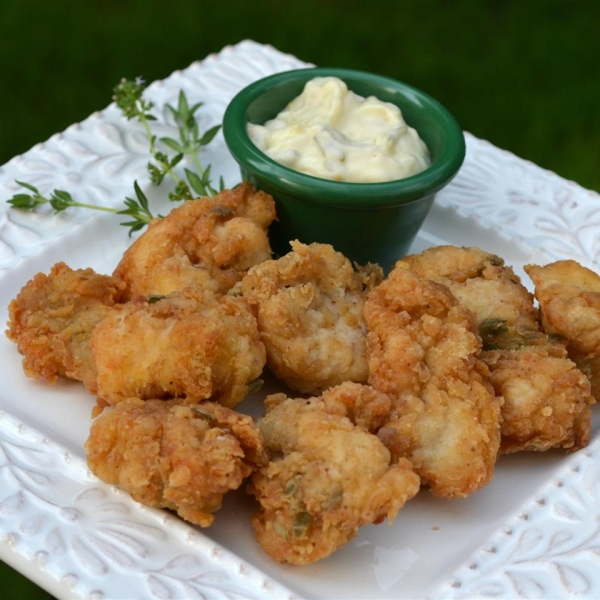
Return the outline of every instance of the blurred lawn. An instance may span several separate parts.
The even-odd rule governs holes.
[[[12,569],[4,563],[0,561],[0,578],[2,590],[2,596],[4,600],[53,600],[53,596],[44,591]]]
[[[101,0],[37,2],[30,0],[1,0],[0,5],[0,110],[3,117],[0,133],[0,164],[109,103],[112,87],[123,76],[143,75],[148,81],[163,77],[222,47],[248,38],[263,42],[315,64],[355,67],[380,72],[418,86],[441,100],[453,112],[465,130],[593,189],[600,190],[600,110],[600,75],[595,44],[600,24],[599,2],[466,0],[460,2],[421,0],[399,2],[355,0],[305,0],[301,2],[221,0],[155,2],[150,0]]]
[[[593,1],[494,1],[490,0],[432,1],[305,0],[301,2],[222,0],[156,2],[152,0],[55,0],[43,3],[32,0],[0,0],[0,164],[109,104],[113,85],[122,77],[144,76],[148,81],[168,76],[172,72],[242,39],[254,39],[319,65],[354,67],[374,71],[406,81],[436,96],[453,112],[465,130],[588,187],[600,191],[600,68],[595,44],[600,28],[600,3]],[[44,594],[0,563],[0,578],[12,599],[45,598]]]

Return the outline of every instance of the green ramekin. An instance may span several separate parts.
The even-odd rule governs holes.
[[[440,103],[427,94],[399,81],[363,71],[335,68],[310,68],[282,72],[256,81],[239,92],[227,107],[223,121],[223,133],[230,152],[240,167],[243,178],[276,198],[277,218],[269,233],[273,250],[280,255],[290,251],[289,241],[297,239],[305,243],[320,242],[330,244],[356,263],[378,262],[386,271],[400,258],[407,253],[432,205],[436,193],[451,181],[458,171],[465,157],[465,144],[463,132],[454,118]],[[297,172],[274,161],[257,148],[247,134],[246,127],[249,122],[261,124],[274,117],[293,99],[301,94],[307,81],[322,76],[334,76],[344,80],[350,90],[364,97],[373,96],[396,105],[400,108],[406,122],[417,131],[430,150],[432,164],[428,169],[411,177],[383,183],[349,183],[326,180]]]

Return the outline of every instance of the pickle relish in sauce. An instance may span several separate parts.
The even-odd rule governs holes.
[[[425,170],[431,165],[428,149],[415,130],[407,125],[399,108],[393,104],[381,101],[373,96],[364,98],[351,91],[341,79],[334,77],[318,77],[307,82],[301,95],[292,100],[284,110],[263,125],[248,124],[248,136],[258,148],[278,163],[300,172],[317,177],[337,181],[361,183],[383,182],[405,178]]]

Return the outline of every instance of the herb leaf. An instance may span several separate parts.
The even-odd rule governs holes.
[[[134,218],[120,224],[130,228],[129,234],[130,236],[135,232],[141,229],[149,223],[154,217],[149,209],[148,200],[136,180],[134,183],[134,190],[136,195],[136,199],[126,197],[125,202],[126,208],[117,212],[117,214],[127,215]]]
[[[113,98],[118,108],[120,108],[124,116],[128,119],[136,118],[141,121],[148,120],[155,120],[155,118],[150,112],[154,106],[152,102],[147,101],[141,97],[146,87],[144,80],[141,77],[134,80],[130,80],[123,78],[113,90]]]
[[[211,128],[205,132],[199,141],[199,145],[204,146],[210,143],[221,129],[221,125],[216,125]]]
[[[167,175],[175,182],[175,189],[169,193],[169,201],[191,200],[193,196],[192,191],[199,196],[214,196],[218,192],[213,187],[210,179],[211,167],[202,168],[197,155],[199,149],[212,141],[220,129],[220,125],[213,126],[201,135],[194,115],[204,103],[198,102],[191,105],[182,89],[179,94],[177,108],[167,105],[177,124],[180,141],[167,137],[160,138],[160,143],[177,154],[171,156],[157,148],[157,137],[150,128],[150,122],[158,120],[152,112],[154,104],[143,97],[146,85],[142,77],[131,80],[123,78],[113,90],[113,100],[127,120],[136,119],[143,125],[148,139],[150,154],[153,160],[148,162],[147,167],[151,183],[157,186],[163,183]],[[16,181],[16,183],[32,193],[16,193],[7,202],[15,209],[33,211],[43,204],[50,204],[55,212],[61,212],[71,207],[88,208],[128,216],[132,218],[120,224],[129,228],[129,235],[141,229],[155,218],[149,208],[148,200],[136,180],[134,184],[135,198],[125,197],[123,209],[106,207],[78,202],[68,191],[55,189],[47,198],[31,183]],[[195,170],[184,168],[185,179],[177,175],[175,168],[185,157],[191,157]],[[219,191],[224,190],[224,182],[221,176],[219,183]]]

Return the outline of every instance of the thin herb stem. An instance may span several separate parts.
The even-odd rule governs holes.
[[[171,201],[192,200],[194,193],[200,196],[215,196],[218,192],[211,184],[211,166],[202,167],[198,154],[200,148],[209,144],[220,129],[220,125],[215,125],[200,135],[194,114],[203,104],[199,102],[190,107],[184,92],[180,91],[177,108],[167,105],[175,120],[179,131],[179,141],[168,137],[158,140],[177,154],[170,156],[157,148],[157,137],[153,133],[149,122],[157,119],[151,112],[155,104],[143,98],[145,83],[140,77],[134,80],[122,79],[113,91],[113,99],[127,120],[136,119],[142,124],[148,140],[150,154],[155,163],[149,161],[147,167],[152,185],[160,185],[168,174],[175,183],[175,189],[167,194]],[[132,219],[120,224],[129,227],[129,235],[142,228],[155,218],[149,208],[148,201],[137,182],[134,182],[135,198],[125,197],[123,209],[89,204],[75,201],[69,192],[55,189],[48,197],[43,196],[36,187],[28,183],[16,181],[20,185],[32,193],[16,193],[8,202],[13,208],[32,211],[44,204],[50,204],[57,213],[72,207],[89,209],[128,216]],[[190,159],[196,171],[184,168],[185,177],[178,176],[174,169],[187,155]],[[219,188],[223,191],[224,185],[222,177],[219,183]]]
[[[150,153],[154,156],[156,151],[154,141],[155,137],[152,133],[149,123],[145,116],[141,115],[139,119],[143,126],[146,132],[150,147]]]
[[[173,180],[176,184],[177,185],[183,183],[182,179],[178,176],[177,175],[169,164],[170,163],[160,160],[159,161],[166,173],[170,175]]]
[[[117,214],[120,212],[120,209],[84,203],[79,202],[75,201],[68,206],[76,207],[85,208]]]
[[[50,204],[57,213],[72,207],[89,209],[130,216],[132,220],[120,224],[130,228],[130,234],[140,229],[149,223],[154,217],[149,209],[147,199],[135,181],[134,186],[136,194],[136,199],[126,198],[125,203],[125,208],[121,209],[79,202],[73,199],[71,194],[63,190],[54,190],[49,197],[42,195],[36,187],[28,183],[17,181],[19,185],[29,190],[33,194],[20,193],[16,194],[8,201],[14,208],[31,211],[44,204]]]

